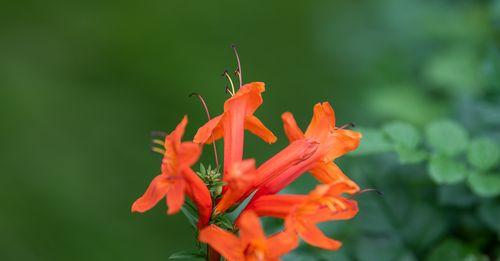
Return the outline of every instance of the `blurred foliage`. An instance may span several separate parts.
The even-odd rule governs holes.
[[[257,112],[264,123],[278,134],[279,142],[271,147],[247,135],[245,156],[261,162],[286,145],[279,116],[290,109],[303,127],[309,120],[313,103],[326,100],[332,101],[340,125],[351,120],[359,125],[364,137],[359,151],[338,161],[343,170],[364,188],[375,188],[384,192],[383,197],[367,193],[358,196],[361,211],[354,220],[324,224],[324,232],[344,242],[344,247],[336,253],[303,246],[284,259],[292,260],[495,260],[500,254],[500,173],[498,155],[500,139],[500,0],[463,0],[299,1],[285,4],[278,1],[121,1],[22,1],[2,2],[0,10],[0,163],[2,178],[0,193],[0,260],[165,260],[172,254],[195,245],[188,220],[181,215],[167,216],[161,204],[145,215],[129,214],[130,205],[143,191],[158,171],[160,159],[148,151],[151,130],[170,131],[185,113],[189,115],[188,139],[205,120],[200,104],[186,96],[193,91],[203,93],[214,115],[220,111],[225,97],[221,72],[235,63],[229,45],[237,43],[243,60],[244,80],[266,81],[265,103]],[[315,185],[313,179],[305,174],[288,192],[307,192]],[[202,162],[213,165],[210,148],[206,149]]]
[[[365,105],[373,120],[362,119],[363,138],[359,149],[350,155],[356,156],[342,161],[345,172],[366,188],[375,188],[384,192],[383,198],[373,194],[359,195],[360,213],[353,222],[346,221],[324,228],[345,243],[344,248],[337,253],[324,253],[316,249],[307,249],[289,256],[289,260],[305,260],[319,256],[326,260],[500,260],[500,230],[498,226],[500,203],[500,110],[499,24],[498,8],[500,1],[467,1],[443,2],[385,1],[369,16],[375,16],[372,25],[364,30],[354,31],[355,37],[363,38],[370,34],[379,34],[377,40],[368,46],[364,42],[352,47],[357,50],[364,49],[349,62],[362,64],[355,73],[363,75],[359,81],[370,87]],[[332,28],[336,32],[345,31],[353,24],[343,26],[335,23]],[[394,24],[379,24],[384,19],[394,20]],[[375,50],[367,55],[366,48]]]

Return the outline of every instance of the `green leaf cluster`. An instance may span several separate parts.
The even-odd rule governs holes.
[[[219,170],[218,168],[213,168],[209,164],[207,168],[201,162],[200,165],[199,171],[196,172],[198,175],[204,182],[208,188],[210,192],[213,199],[216,199],[220,197],[224,183],[222,180],[222,175]]]
[[[483,197],[494,197],[500,195],[500,175],[498,168],[500,161],[500,146],[494,139],[484,137],[470,138],[465,128],[456,122],[446,119],[433,121],[426,125],[423,132],[410,123],[398,121],[383,125],[380,130],[374,129],[361,130],[363,137],[359,150],[353,155],[366,155],[387,152],[397,152],[400,164],[426,163],[427,171],[432,180],[438,184],[454,184],[465,182],[476,195]]]

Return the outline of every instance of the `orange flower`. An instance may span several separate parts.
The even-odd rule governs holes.
[[[244,129],[246,129],[258,136],[268,143],[274,143],[277,138],[271,131],[267,129],[259,119],[253,115],[256,110],[263,102],[261,95],[265,90],[264,83],[260,82],[253,82],[242,86],[234,95],[225,102],[224,107],[224,113],[212,119],[199,129],[194,138],[194,143],[210,143],[224,137],[224,172],[227,172],[233,163],[241,161],[243,157]]]
[[[254,160],[246,160],[247,164],[235,163],[224,176],[227,183],[227,189],[221,200],[217,205],[214,214],[221,214],[233,205],[241,202],[260,186],[266,182],[274,178],[288,168],[306,160],[314,154],[318,147],[318,143],[310,139],[302,139],[292,143],[261,166],[255,172],[254,165]]]
[[[323,103],[319,103],[314,106],[314,115],[305,134],[298,127],[291,113],[284,113],[282,116],[285,132],[290,142],[294,142],[306,139],[313,140],[319,144],[317,149],[311,157],[274,175],[276,177],[267,181],[262,184],[254,197],[256,199],[261,196],[276,193],[288,185],[305,172],[309,171],[322,183],[330,183],[342,180],[349,180],[349,179],[332,160],[336,159],[344,154],[357,148],[361,137],[360,133],[354,131],[336,128],[334,112],[328,101]],[[353,193],[360,190],[358,186],[353,186],[349,193]]]
[[[168,208],[168,214],[173,214],[178,212],[181,208],[184,202],[185,193],[192,199],[197,206],[199,214],[199,221],[198,226],[202,227],[208,224],[211,213],[212,203],[209,191],[204,183],[190,167],[198,160],[201,152],[200,146],[192,142],[181,142],[187,123],[186,115],[173,132],[165,138],[164,146],[165,151],[161,167],[161,174],[155,177],[143,195],[132,204],[132,212],[146,212],[156,205],[162,198],[166,197]]]
[[[239,237],[227,231],[222,229],[215,225],[211,225],[201,230],[199,236],[200,241],[208,244],[217,251],[224,257],[230,261],[238,261],[279,260],[279,257],[289,252],[298,246],[298,239],[294,231],[290,230],[286,230],[273,235],[267,238],[255,213],[247,211],[243,213],[238,221],[239,233]]]
[[[314,106],[314,113],[313,117],[304,135],[298,126],[292,114],[286,111],[282,116],[285,132],[290,142],[306,137],[314,139],[321,143],[321,152],[326,154],[318,160],[316,165],[310,171],[321,183],[330,183],[334,181],[349,179],[332,161],[350,151],[355,150],[358,146],[362,134],[350,130],[335,128],[335,117],[333,109],[328,102],[319,103]]]
[[[347,180],[343,180],[332,183],[319,185],[307,195],[271,195],[263,196],[253,202],[249,210],[254,211],[260,216],[268,216],[285,219],[285,228],[296,231],[303,240],[312,245],[318,247],[331,250],[338,250],[341,246],[341,242],[327,237],[323,233],[316,225],[319,223],[332,220],[341,220],[353,218],[357,214],[358,210],[356,201],[342,197],[342,194],[353,190],[357,188],[356,184]]]

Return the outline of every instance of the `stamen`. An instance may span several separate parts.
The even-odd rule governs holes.
[[[227,85],[225,86],[226,90],[225,88],[226,93],[228,93],[232,96],[234,96],[234,92],[233,94]]]
[[[236,92],[235,89],[234,84],[230,76],[229,75],[227,70],[224,71],[222,76],[224,76],[229,80],[231,87],[232,91],[232,95],[233,97]]]
[[[161,137],[163,138],[167,136],[167,133],[162,131],[151,131],[150,136],[153,137]]]
[[[241,73],[239,72],[238,68],[234,71],[234,75],[236,75],[239,79],[241,77]],[[242,85],[240,83],[240,89]]]
[[[154,145],[155,144],[163,146],[165,142],[162,140],[157,139],[153,139],[152,141]]]
[[[156,152],[160,154],[164,155],[166,151],[163,149],[155,147],[153,147],[150,149],[154,152]]]
[[[374,192],[378,194],[380,196],[384,196],[384,193],[376,189],[368,188],[370,189],[364,189],[357,192],[353,194],[349,197],[351,199],[361,194],[368,192]]]
[[[355,124],[352,122],[345,124],[339,127],[339,129],[348,129],[355,128]]]
[[[211,116],[207,105],[204,99],[200,94],[194,92],[188,95],[190,96],[188,97],[197,96],[201,103],[206,113],[208,120],[209,121],[211,120]],[[217,169],[219,168],[219,164],[218,157],[217,149],[216,145],[215,140],[211,143],[213,144],[214,158],[216,165]],[[227,87],[226,88],[227,90]]]
[[[345,209],[348,207],[344,204],[345,203],[340,200],[341,199],[334,198],[331,200],[338,205],[338,207],[339,205],[341,209]]]
[[[237,51],[236,45],[232,44],[231,46],[234,51],[237,61],[237,66],[238,66],[235,72],[238,76],[240,84],[239,86],[241,87],[243,83],[242,78],[242,72],[240,60],[239,55]]]
[[[322,203],[325,205],[332,211],[336,211],[336,209],[332,201],[328,200],[326,200]]]

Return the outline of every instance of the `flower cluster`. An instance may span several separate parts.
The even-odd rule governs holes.
[[[311,122],[305,132],[299,128],[292,114],[286,111],[282,116],[286,135],[290,144],[258,167],[254,159],[243,159],[244,135],[247,130],[268,143],[274,143],[278,138],[253,114],[263,102],[262,93],[266,90],[263,82],[252,82],[242,86],[236,91],[230,92],[231,96],[224,104],[224,110],[222,114],[211,119],[197,131],[193,141],[181,142],[187,122],[187,117],[161,142],[163,147],[160,152],[164,154],[160,174],[154,178],[144,194],[132,204],[132,212],[146,212],[165,197],[169,214],[177,213],[182,207],[186,196],[195,203],[198,213],[199,241],[210,245],[206,259],[219,260],[221,255],[228,260],[276,260],[298,246],[299,238],[311,245],[330,250],[336,250],[341,247],[341,243],[324,235],[317,225],[322,222],[353,218],[358,212],[357,202],[345,194],[355,194],[360,190],[356,183],[350,180],[333,161],[337,158],[357,148],[361,137],[360,133],[341,127],[336,127],[334,111],[328,102],[315,104]],[[213,143],[220,139],[224,139],[223,166],[220,174],[214,176],[216,180],[207,181],[207,177],[198,175],[191,167],[197,162],[204,144]],[[307,195],[295,195],[277,194],[300,176],[309,172],[321,183]],[[258,218],[265,216],[284,219],[284,227],[282,231],[266,237]],[[249,197],[251,198],[230,229],[219,225],[216,220],[233,210]],[[219,185],[219,190],[214,190],[213,184]]]

